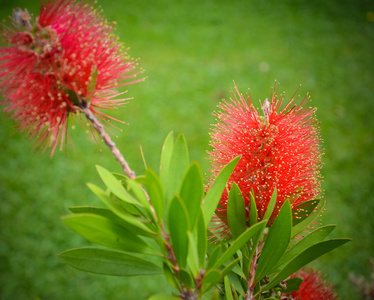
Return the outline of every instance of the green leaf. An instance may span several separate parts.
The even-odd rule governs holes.
[[[93,214],[85,213],[87,214],[79,214],[69,215],[62,217],[63,222],[77,233],[89,240],[97,244],[116,249],[133,252],[142,253],[146,253],[155,255],[159,255],[154,249],[150,248],[148,244],[135,234],[129,230],[116,224],[116,223],[105,217]]]
[[[233,271],[232,271],[228,273],[227,276],[230,282],[236,291],[240,294],[244,295],[246,293],[240,280],[240,277]]]
[[[144,190],[139,183],[135,180],[129,179],[131,178],[125,178],[126,181],[128,189],[132,191],[138,200],[140,201],[150,214],[151,216],[150,204],[147,198],[146,194]]]
[[[264,290],[268,290],[275,286],[280,282],[284,280],[301,268],[305,265],[326,253],[331,251],[336,248],[350,241],[350,239],[332,239],[323,241],[310,247],[302,252],[283,268],[281,272],[276,275],[269,283],[269,284],[265,286]]]
[[[188,265],[190,268],[190,269],[194,276],[197,276],[199,272],[199,258],[197,244],[197,238],[195,238],[195,236],[192,232],[188,232],[188,239],[189,243],[187,261]]]
[[[79,102],[78,96],[75,91],[68,89],[66,89],[65,92],[67,92],[71,101],[74,105],[78,105],[80,101]]]
[[[128,193],[119,180],[117,180],[115,176],[110,172],[104,168],[98,165],[96,167],[99,174],[99,175],[104,183],[113,194],[117,197],[128,203],[137,205],[142,207],[143,205],[135,199]]]
[[[207,252],[207,231],[205,223],[201,206],[199,208],[200,212],[197,223],[197,226],[195,227],[197,238],[197,245],[199,261],[199,265],[202,270],[204,267],[206,254]]]
[[[75,214],[83,213],[87,213],[99,215],[107,218],[111,220],[121,226],[129,230],[138,235],[154,238],[155,234],[154,233],[150,233],[147,231],[142,230],[135,226],[127,222],[119,217],[110,210],[105,208],[91,207],[85,206],[81,206],[79,207],[69,207],[69,210]]]
[[[255,195],[254,197],[253,188],[250,194],[250,224],[251,226],[257,223],[258,219],[257,208],[255,200]]]
[[[229,194],[227,208],[227,214],[228,222],[232,236],[235,238],[239,237],[246,229],[246,212],[244,200],[240,190],[236,183],[234,182],[231,187]]]
[[[150,262],[123,252],[109,250],[96,248],[90,248],[86,247],[86,248],[71,249],[58,254],[59,259],[63,262],[73,267],[83,271],[99,274],[119,276],[152,275],[159,274],[162,272],[161,268]]]
[[[202,201],[203,193],[203,178],[201,170],[199,165],[197,162],[193,162],[187,172],[183,180],[182,187],[181,185],[180,195],[189,213],[190,225],[190,229],[191,231],[194,227],[197,219],[200,212],[200,206]]]
[[[291,235],[292,223],[292,215],[289,200],[286,200],[281,209],[272,226],[269,231],[268,235],[263,246],[256,270],[255,280],[253,281],[257,282],[269,273],[269,272],[278,261],[286,250],[289,244]]]
[[[211,294],[211,296],[210,294],[208,299],[207,297],[204,299],[215,300],[219,300],[220,298],[220,293],[218,289],[219,288],[214,288],[214,289]]]
[[[293,218],[293,226],[297,225],[299,223],[305,219],[313,212],[320,202],[320,199],[313,199],[315,200],[310,200],[302,203],[292,208]]]
[[[145,236],[153,236],[156,234],[152,230],[148,228],[145,224],[141,222],[139,218],[134,216],[130,214],[122,208],[122,206],[115,202],[113,200],[107,193],[100,188],[93,184],[88,183],[87,185],[94,194],[99,197],[99,198],[110,210],[127,223],[130,224],[131,228],[135,227],[139,228],[139,231],[132,230],[136,233]]]
[[[231,261],[227,264],[225,266],[222,270],[222,275],[225,276],[229,274],[229,272],[231,272],[237,265],[238,267],[239,260],[240,262],[240,257],[237,258]]]
[[[276,271],[280,269],[289,262],[295,257],[308,248],[315,244],[324,240],[332,231],[336,226],[334,225],[328,225],[319,228],[309,234],[302,239],[295,245],[285,252],[281,258],[278,262],[274,267],[272,271]]]
[[[318,208],[305,219],[296,225],[292,227],[292,233],[291,237],[293,237],[300,233],[308,227],[315,219],[315,218],[319,216],[323,210],[325,205],[325,201],[324,201],[319,204]]]
[[[183,202],[176,194],[170,203],[168,217],[169,225],[169,229],[171,241],[178,264],[181,268],[185,268],[186,266],[188,251],[188,230],[189,226],[188,221],[188,214]]]
[[[146,172],[147,191],[154,208],[155,209],[158,220],[158,222],[161,222],[163,217],[165,200],[164,199],[164,193],[160,182],[157,176],[153,170],[151,169],[147,169]]]
[[[218,260],[215,265],[215,267],[218,267],[222,265],[227,261],[241,248],[255,235],[258,231],[263,230],[266,224],[266,220],[264,220],[254,225],[249,228],[237,238],[234,242],[223,254]]]
[[[163,262],[163,269],[164,275],[167,280],[174,288],[179,289],[179,286],[177,280],[176,282],[176,277],[174,275],[172,270],[169,265],[165,262]]]
[[[230,284],[229,279],[226,275],[224,278],[224,283],[226,299],[229,300],[234,300],[234,298],[232,292],[233,290]]]
[[[203,212],[204,216],[205,224],[209,224],[210,221],[222,195],[222,193],[230,176],[239,160],[240,160],[240,155],[229,162],[221,171],[216,178],[213,184],[209,189],[206,195],[203,205]]]
[[[181,268],[178,273],[179,277],[182,282],[186,287],[188,289],[190,289],[192,287],[193,281],[191,274],[185,269],[183,268]]]
[[[160,170],[160,180],[162,184],[163,187],[168,187],[167,183],[169,176],[169,170],[170,162],[173,151],[174,145],[173,132],[171,131],[166,138],[163,145],[161,153]]]
[[[284,293],[288,294],[299,289],[301,284],[303,281],[303,279],[301,278],[296,278],[298,277],[294,278],[293,278],[286,280],[286,285],[287,287],[285,291],[284,289]]]
[[[221,278],[222,274],[220,270],[216,269],[210,269],[205,275],[202,282],[203,286],[209,284],[214,284],[221,280]]]
[[[209,255],[209,257],[208,264],[206,269],[208,270],[214,267],[220,256],[222,249],[222,245],[218,244],[211,252]]]
[[[263,219],[266,220],[270,219],[273,212],[274,208],[276,204],[277,194],[277,188],[275,188],[272,195],[270,202],[269,202],[264,216]]]
[[[188,169],[189,165],[189,157],[187,145],[184,135],[180,134],[178,137],[174,145],[173,153],[172,154],[169,167],[168,180],[168,189],[167,196],[169,199],[179,192],[185,174]]]
[[[257,208],[255,200],[255,196],[252,189],[251,193],[250,194],[251,203],[250,210],[250,225],[253,225],[257,223],[258,219]],[[252,248],[249,255],[248,260],[249,261],[251,261],[257,249],[258,244],[261,239],[263,235],[263,231],[259,231],[253,239],[252,244]],[[249,275],[249,271],[248,269],[243,271],[247,274],[248,277]],[[247,266],[249,269],[249,264]]]

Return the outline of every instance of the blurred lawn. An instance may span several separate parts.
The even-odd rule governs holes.
[[[185,133],[191,152],[191,158],[201,163],[203,170],[207,169],[206,151],[209,143],[209,126],[215,121],[211,114],[221,99],[228,96],[234,80],[243,93],[250,87],[253,100],[268,98],[275,79],[280,83],[280,90],[290,97],[301,83],[300,95],[309,91],[313,99],[312,105],[318,107],[317,116],[321,123],[325,151],[323,168],[325,197],[328,201],[323,223],[337,223],[333,237],[353,237],[353,241],[319,260],[317,264],[335,285],[342,299],[360,299],[348,278],[348,272],[369,275],[368,259],[374,255],[374,184],[373,180],[374,160],[373,156],[374,102],[374,23],[367,20],[368,12],[374,12],[374,1],[321,1],[209,1],[193,0],[187,1],[153,0],[99,1],[108,19],[118,23],[117,32],[133,57],[140,58],[139,64],[145,71],[146,81],[129,87],[128,97],[135,97],[124,108],[115,112],[115,116],[128,122],[116,142],[138,175],[144,171],[139,146],[143,147],[148,166],[157,168],[162,141],[170,130]],[[63,151],[57,152],[53,158],[30,151],[32,145],[21,135],[15,132],[13,124],[5,114],[0,114],[0,232],[0,299],[40,299],[144,299],[153,293],[167,291],[168,287],[162,277],[117,278],[86,274],[59,263],[55,254],[63,250],[90,244],[64,226],[59,217],[67,213],[67,207],[74,205],[100,205],[99,200],[89,192],[85,182],[101,183],[93,165],[99,164],[113,171],[121,170],[104,146],[101,151],[92,140],[91,136],[78,129],[70,131],[76,150],[69,147],[66,157]],[[12,7],[26,7],[37,16],[39,1],[0,0],[0,20],[10,15]]]

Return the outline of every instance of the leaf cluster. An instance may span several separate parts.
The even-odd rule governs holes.
[[[246,219],[244,201],[238,186],[233,184],[229,193],[227,212],[231,239],[219,240],[214,243],[209,242],[207,229],[231,174],[240,158],[235,158],[223,168],[210,188],[205,192],[202,172],[198,162],[190,162],[186,140],[183,135],[179,135],[175,141],[171,132],[165,140],[161,155],[159,173],[147,168],[144,175],[131,179],[121,174],[114,174],[99,165],[97,170],[106,188],[104,189],[92,184],[88,184],[89,189],[105,204],[106,208],[84,206],[70,208],[72,214],[62,217],[63,220],[72,230],[100,247],[87,247],[68,250],[59,254],[59,258],[64,262],[80,270],[100,274],[120,276],[129,276],[163,274],[168,281],[176,290],[175,295],[155,295],[149,299],[218,299],[220,293],[228,299],[272,299],[279,296],[287,285],[283,283],[289,276],[306,264],[327,252],[347,242],[347,239],[324,240],[334,227],[330,225],[317,228],[300,240],[300,235],[323,210],[323,203],[315,200],[312,205],[295,208],[303,211],[302,217],[294,219],[289,201],[285,202],[271,227],[266,226],[275,206],[277,194],[275,189],[263,220],[258,221],[256,210],[250,209],[250,227]],[[287,292],[298,287],[301,281],[288,281]],[[256,207],[252,196],[251,207]]]

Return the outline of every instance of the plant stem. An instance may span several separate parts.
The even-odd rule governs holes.
[[[100,122],[89,108],[89,102],[80,99],[78,106],[85,115],[86,117],[91,123],[94,129],[98,132],[105,143],[108,146],[116,160],[117,160],[122,167],[125,174],[131,179],[135,179],[135,173],[129,166],[129,165],[109,135],[105,130],[103,124]]]
[[[86,101],[78,97],[79,103],[77,105],[91,123],[93,127],[100,135],[105,143],[110,149],[115,158],[121,165],[125,174],[131,179],[135,179],[135,172],[130,169],[129,165],[104,128],[103,124],[98,120],[89,107],[89,102]],[[171,262],[174,275],[180,283],[181,287],[179,297],[185,300],[195,300],[199,298],[197,290],[196,293],[190,290],[186,289],[183,283],[178,276],[179,268],[173,249],[170,242],[170,237],[165,231],[161,223],[162,236],[164,241],[164,245],[168,254],[166,258]],[[157,215],[154,209],[152,204],[150,203],[151,209],[157,223]],[[148,200],[150,200],[148,195],[145,190]]]
[[[249,279],[247,282],[248,286],[248,290],[245,296],[245,300],[254,300],[256,297],[256,295],[254,295],[255,284],[254,280],[257,267],[257,262],[258,256],[261,251],[263,244],[262,246],[262,242],[259,242],[252,259],[251,264],[249,270]]]

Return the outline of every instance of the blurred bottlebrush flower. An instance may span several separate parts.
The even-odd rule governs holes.
[[[211,145],[213,149],[209,154],[211,165],[211,183],[223,167],[236,156],[242,155],[228,182],[228,186],[235,182],[241,190],[245,203],[247,218],[249,218],[251,190],[253,191],[257,208],[259,221],[263,218],[274,189],[277,188],[277,202],[270,220],[270,225],[279,212],[280,208],[288,198],[293,208],[306,201],[315,199],[321,192],[320,185],[321,151],[321,142],[318,125],[315,116],[315,108],[305,107],[309,100],[309,95],[305,96],[300,104],[296,104],[295,95],[281,108],[285,95],[278,96],[278,85],[272,90],[270,102],[267,98],[262,104],[263,117],[252,103],[250,95],[245,99],[235,86],[237,94],[231,91],[231,101],[224,100],[219,106],[220,110],[215,113],[217,124],[213,125],[211,136]],[[217,219],[211,221],[219,223],[214,225],[216,230],[220,229],[224,235],[230,232],[227,227],[227,190],[222,196],[216,211]],[[294,210],[294,218],[297,212]]]
[[[17,124],[19,130],[25,133],[28,137],[37,139],[35,144],[36,148],[42,147],[46,149],[51,146],[51,156],[58,145],[62,148],[68,137],[67,126],[69,115],[78,113],[82,107],[88,109],[97,117],[110,125],[109,119],[115,119],[103,113],[100,109],[114,109],[129,99],[117,99],[122,94],[115,90],[118,87],[144,80],[135,78],[138,73],[135,61],[129,58],[118,39],[112,32],[113,28],[102,15],[102,11],[94,8],[89,1],[65,0],[48,0],[41,2],[40,15],[36,18],[31,17],[27,10],[17,9],[13,11],[10,28],[4,25],[2,32],[3,43],[0,49],[0,89],[5,107],[4,111],[9,112]]]
[[[303,279],[298,290],[292,292],[281,299],[304,300],[338,300],[339,298],[335,293],[333,285],[326,281],[325,282],[324,276],[317,271],[312,268],[303,268],[294,274],[289,277],[292,278],[299,278]]]

